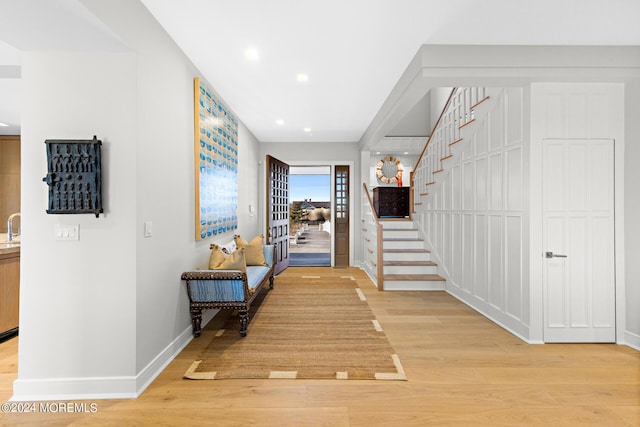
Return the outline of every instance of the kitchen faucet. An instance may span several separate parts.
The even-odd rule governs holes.
[[[20,213],[14,213],[9,216],[7,223],[7,242],[9,242],[13,241],[13,233],[12,229],[13,225],[13,221],[16,216],[21,216]],[[20,228],[19,227],[17,236],[20,236],[21,232]]]

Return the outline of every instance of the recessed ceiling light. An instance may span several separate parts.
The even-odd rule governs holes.
[[[410,154],[408,152],[404,152],[405,156],[406,155]]]
[[[309,127],[305,128],[304,129],[303,128],[304,132],[308,133],[311,132],[311,128],[307,128]]]
[[[4,123],[0,123],[0,127],[8,127],[9,125]]]
[[[245,60],[246,59],[249,61],[258,61],[259,59],[259,55],[257,50],[253,48],[250,48],[244,51]]]
[[[276,124],[280,126],[284,125],[284,120],[280,119],[277,119],[275,122]]]
[[[296,77],[297,82],[304,83],[308,82],[309,77],[308,76],[307,74],[301,73],[299,74],[297,74]]]
[[[376,155],[378,155],[382,153],[378,151],[377,153],[376,151]]]

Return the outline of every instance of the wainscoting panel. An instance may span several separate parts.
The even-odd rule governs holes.
[[[506,177],[505,182],[506,204],[505,209],[508,211],[521,211],[523,207],[522,203],[523,195],[523,159],[521,146],[506,151],[505,156],[505,167]]]
[[[491,215],[489,218],[489,245],[488,249],[489,257],[489,303],[499,309],[504,307],[503,288],[503,262],[505,255],[503,247],[504,238],[503,231],[503,215]]]
[[[505,227],[506,232],[505,245],[505,281],[509,285],[505,288],[506,294],[506,304],[505,311],[516,319],[522,319],[523,290],[522,257],[522,220],[521,216],[507,216]]]
[[[503,208],[503,194],[502,189],[504,177],[503,174],[503,151],[489,156],[489,182],[490,204],[490,210],[495,211],[501,211]]]
[[[505,125],[507,130],[506,133],[506,144],[509,145],[522,143],[523,139],[524,127],[523,128],[524,114],[523,91],[519,88],[509,88],[504,90],[506,91],[506,112],[507,116]]]
[[[525,175],[527,156],[524,123],[526,111],[524,88],[510,88],[497,91],[497,99],[490,111],[475,124],[475,131],[466,143],[461,156],[454,156],[453,163],[432,198],[428,199],[425,212],[417,217],[418,225],[424,233],[433,259],[439,263],[440,274],[447,278],[447,290],[461,300],[506,328],[526,338],[528,334],[529,279],[522,262],[526,252],[523,246],[526,220],[525,212]]]
[[[462,264],[463,268],[462,270],[461,287],[472,295],[475,291],[475,270],[474,266],[475,262],[474,249],[475,251],[474,239],[476,234],[473,214],[465,213],[463,216],[462,231],[463,235],[462,250]]]
[[[475,269],[474,273],[475,291],[475,297],[484,302],[488,300],[488,283],[487,279],[488,269],[488,254],[486,250],[488,244],[487,235],[487,215],[479,214],[475,216],[475,247],[474,249],[475,261],[474,265]]]

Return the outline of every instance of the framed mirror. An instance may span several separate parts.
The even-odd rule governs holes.
[[[395,183],[402,179],[402,166],[401,162],[394,157],[390,156],[386,156],[377,163],[376,169],[376,173],[379,180],[384,183]]]

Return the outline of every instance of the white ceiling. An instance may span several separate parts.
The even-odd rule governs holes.
[[[356,142],[360,139],[407,66],[422,44],[601,45],[640,45],[640,2],[635,0],[352,0],[141,0],[216,90],[260,141],[305,142]],[[109,31],[76,0],[0,0],[0,79],[9,62],[16,62],[11,46],[23,50],[56,50],[60,44],[76,43],[75,49],[91,49],[91,43],[103,43],[109,48]],[[408,119],[393,129],[395,136],[418,131],[414,121]],[[15,96],[0,83],[0,123],[8,109],[1,104]],[[243,54],[250,47],[259,54],[259,61],[248,61]],[[308,83],[298,83],[295,76],[300,73],[308,74]],[[80,37],[68,28],[80,28],[85,35]],[[119,49],[118,43],[113,43],[113,49]],[[284,125],[275,124],[279,118]]]

